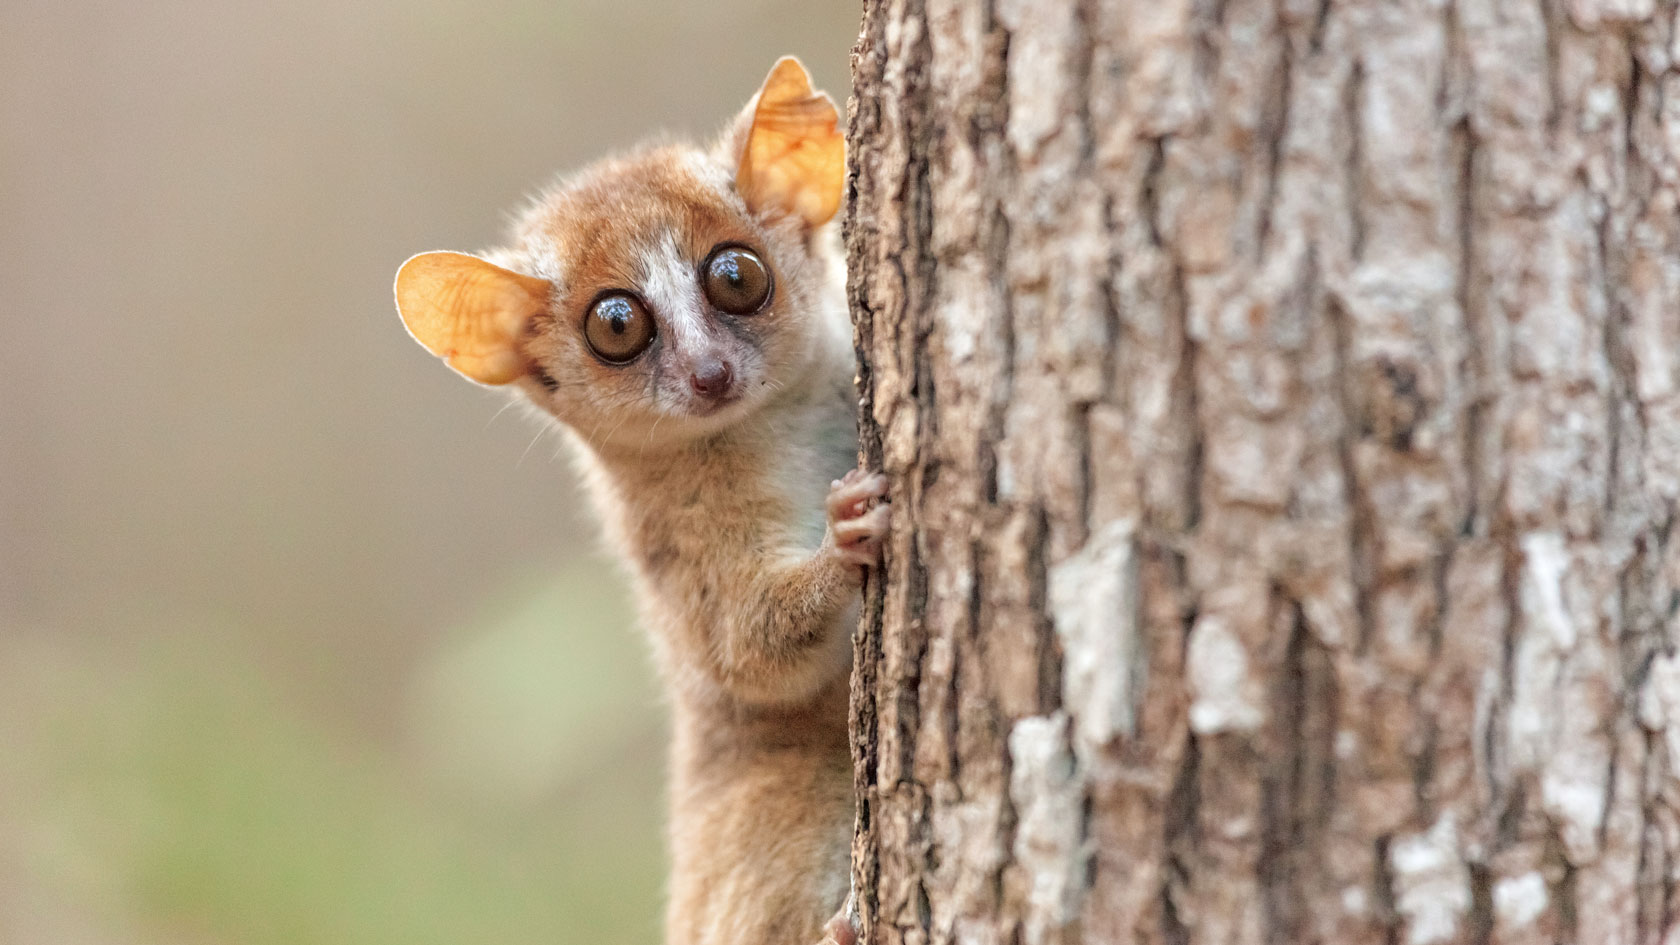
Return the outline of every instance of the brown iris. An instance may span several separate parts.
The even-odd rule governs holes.
[[[723,312],[736,315],[745,315],[759,311],[770,298],[772,283],[769,269],[758,255],[743,247],[734,245],[725,245],[714,250],[702,269],[702,284],[706,297],[714,307]]]
[[[599,298],[591,306],[586,317],[584,329],[585,340],[595,355],[610,363],[622,364],[633,360],[649,346],[654,336],[654,321],[641,302],[633,296],[623,293],[614,293]]]

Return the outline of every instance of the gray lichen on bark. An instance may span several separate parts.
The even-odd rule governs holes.
[[[1680,7],[1675,0],[1002,0],[869,2],[854,63],[847,249],[863,374],[865,452],[893,478],[894,529],[883,580],[870,588],[853,681],[861,818],[854,865],[873,942],[1680,943],[1680,215]]]

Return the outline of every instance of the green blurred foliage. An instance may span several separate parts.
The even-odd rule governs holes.
[[[416,250],[478,248],[497,241],[509,210],[554,174],[661,130],[705,136],[736,113],[778,54],[797,53],[840,99],[859,12],[854,3],[751,0],[633,5],[544,0],[254,4],[10,1],[0,29],[0,477],[0,945],[191,945],[657,942],[660,924],[663,722],[654,683],[616,571],[593,552],[593,527],[554,436],[495,393],[462,383],[407,339],[391,306],[395,267]]]
[[[7,798],[0,876],[40,885],[56,900],[46,906],[23,890],[0,895],[7,941],[85,941],[66,932],[64,910],[86,909],[141,941],[241,942],[262,945],[497,942],[644,942],[657,940],[661,733],[639,651],[613,585],[578,572],[523,585],[478,624],[462,629],[418,675],[410,705],[410,751],[344,729],[280,692],[255,654],[205,650],[191,628],[91,656],[55,643],[13,644],[1,675],[0,796]]]

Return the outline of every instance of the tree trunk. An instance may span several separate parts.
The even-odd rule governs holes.
[[[854,860],[865,936],[872,943],[1680,943],[1680,210],[1680,11],[1675,0],[1002,0],[870,2],[855,59],[847,252],[863,373],[865,451],[893,480],[893,536],[858,639],[853,705],[860,812]]]

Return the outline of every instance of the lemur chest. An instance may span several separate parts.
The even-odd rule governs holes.
[[[809,437],[799,443],[783,443],[776,449],[692,458],[686,465],[672,464],[655,481],[641,484],[640,488],[657,489],[669,497],[666,502],[629,504],[641,512],[626,538],[630,555],[644,576],[657,582],[677,570],[706,569],[706,565],[814,551],[821,544],[826,528],[824,499],[830,482],[848,470],[854,461],[851,448],[829,448],[820,437]]]

